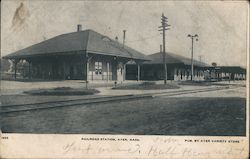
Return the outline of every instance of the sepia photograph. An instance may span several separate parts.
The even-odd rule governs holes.
[[[39,135],[58,138],[62,135],[68,136],[81,135],[80,140],[84,142],[101,142],[105,144],[126,141],[126,145],[130,143],[145,141],[143,145],[152,137],[166,141],[166,137],[177,137],[186,144],[195,142],[188,137],[200,138],[195,141],[208,143],[215,142],[216,146],[223,143],[228,144],[237,144],[244,147],[235,149],[229,146],[228,150],[209,153],[200,153],[185,149],[171,148],[171,158],[217,158],[212,155],[228,155],[223,158],[247,158],[249,151],[248,147],[249,131],[248,104],[249,12],[249,5],[247,1],[121,1],[40,0],[2,0],[1,5],[1,98],[0,121],[2,137],[2,150],[6,150],[6,158],[16,158],[7,153],[8,146],[3,145],[12,140],[12,146],[22,141],[16,140],[26,136],[32,141],[33,135]],[[112,154],[139,152],[137,155],[144,153],[138,143],[134,148],[109,150],[98,147],[98,152],[104,152],[110,154],[100,158],[125,158],[120,156],[112,156]],[[164,151],[151,148],[145,152],[148,156],[135,156],[139,158],[168,158],[163,155],[169,155],[170,149]],[[83,153],[83,149],[79,148],[67,143],[63,148],[67,153]],[[88,145],[84,152],[90,155],[93,148]],[[227,140],[227,137],[236,137],[236,140]],[[115,138],[120,135],[125,138]]]

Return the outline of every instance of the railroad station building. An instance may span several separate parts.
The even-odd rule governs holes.
[[[90,81],[95,80],[104,80],[108,81],[110,80],[123,81],[126,77],[126,65],[129,61],[137,64],[149,60],[147,56],[119,42],[92,30],[81,30],[81,25],[78,25],[76,32],[69,33],[60,35],[15,52],[8,55],[2,58],[11,60],[14,63],[15,77],[16,78],[18,62],[25,60],[28,64],[28,77],[31,79],[58,80],[74,79]]]
[[[147,56],[152,60],[150,61],[146,61],[140,65],[140,74],[138,74],[137,69],[138,65],[134,64],[127,65],[127,79],[132,80],[137,79],[139,75],[141,80],[160,80],[164,79],[163,54],[162,52],[152,54]],[[165,59],[166,57],[167,73],[167,79],[170,80],[180,81],[191,80],[191,59],[185,57],[171,53],[166,53]],[[209,66],[208,64],[195,60],[193,60],[194,68],[194,73],[193,80],[204,80],[204,73],[205,69],[204,68]]]

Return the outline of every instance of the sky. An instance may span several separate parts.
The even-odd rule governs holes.
[[[122,41],[123,30],[126,30],[126,37],[125,44],[147,55],[159,52],[162,41],[162,37],[157,27],[161,25],[161,18],[162,12],[168,19],[168,23],[172,26],[166,32],[166,51],[187,57],[191,57],[191,39],[186,36],[189,34],[198,34],[199,38],[194,43],[194,58],[203,62],[210,64],[215,61],[218,65],[247,67],[247,55],[248,51],[247,47],[248,21],[248,1],[157,1],[77,1],[47,0],[43,1],[37,0],[33,1],[23,0],[3,0],[1,8],[1,56],[4,56],[15,51],[64,33],[75,32],[78,24],[82,24],[83,29],[91,29],[108,36],[113,39],[117,36],[120,42]]]

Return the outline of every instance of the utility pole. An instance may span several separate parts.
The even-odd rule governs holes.
[[[167,19],[168,19],[162,12],[161,21],[161,26],[158,28],[162,28],[161,29],[157,31],[162,31],[163,39],[163,58],[164,74],[164,82],[165,86],[167,82],[167,71],[166,58],[165,43],[165,31],[171,29],[167,27],[171,26],[170,25],[166,23],[168,22]]]
[[[191,52],[191,82],[193,79],[194,68],[193,63],[193,41],[195,37],[196,41],[198,41],[198,35],[197,34],[193,35],[188,34],[187,38],[188,37],[190,37],[192,41]]]

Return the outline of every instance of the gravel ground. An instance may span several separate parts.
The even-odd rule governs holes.
[[[176,97],[233,97],[246,98],[246,88],[244,87],[231,87],[230,89],[224,90],[220,90],[209,92],[202,92],[190,94],[185,94],[173,96]]]
[[[82,99],[86,99],[100,97],[105,97],[102,95],[86,95],[66,96],[62,96],[52,95],[54,96],[48,95],[28,95],[2,95],[0,98],[1,102],[1,106],[6,106],[19,104],[23,104],[38,103],[45,102],[62,101],[69,100]]]
[[[217,91],[178,95],[171,97],[159,97],[150,99],[116,102],[84,106],[67,107],[52,109],[26,112],[22,112],[10,114],[3,114],[0,120],[2,132],[37,133],[89,133],[100,134],[104,133],[111,134],[132,134],[161,135],[231,135],[236,136],[241,135],[245,135],[246,93],[246,87],[239,87],[237,88]],[[93,96],[41,96],[15,95],[7,93],[1,96],[1,104],[3,105],[65,100],[84,98],[90,98]],[[39,88],[45,85],[42,82],[35,85],[28,83],[25,84],[16,82],[10,82],[10,87],[2,83],[1,87],[14,92],[21,90]],[[94,96],[118,95],[131,93],[135,94],[146,93],[142,90],[135,91],[127,90],[113,90],[107,87],[97,88],[102,92]],[[76,82],[69,81],[65,82],[56,82],[45,86],[49,88],[56,86],[70,86],[74,88],[84,87],[82,83]],[[181,90],[203,88],[200,86],[186,86],[179,89]],[[154,93],[153,89],[146,92]]]
[[[7,114],[3,115],[1,119],[2,131],[7,132],[32,133],[69,133],[120,134],[135,134],[158,135],[205,135],[228,136],[226,135],[240,136],[245,135],[246,128],[245,127],[246,102],[245,98],[217,98],[189,97],[187,98],[158,98],[139,100],[124,102],[117,102],[102,104],[83,106],[66,107],[62,108]]]

